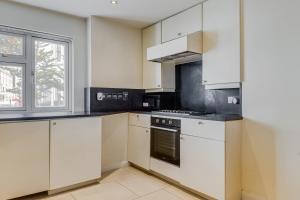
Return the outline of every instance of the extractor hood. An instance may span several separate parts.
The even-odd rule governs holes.
[[[176,64],[182,64],[196,61],[201,60],[202,56],[202,32],[194,32],[196,33],[189,34],[183,37],[178,38],[149,48],[147,50],[147,60],[149,61],[161,63],[168,62],[173,62]]]

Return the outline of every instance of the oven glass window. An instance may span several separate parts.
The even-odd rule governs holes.
[[[180,137],[178,133],[163,130],[155,129],[153,127],[151,134],[151,156],[177,165],[179,164],[179,141]]]

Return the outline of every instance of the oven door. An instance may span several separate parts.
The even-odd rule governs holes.
[[[171,129],[159,127],[153,127],[152,125],[151,130],[151,157],[168,162],[175,165],[180,166],[180,129]]]

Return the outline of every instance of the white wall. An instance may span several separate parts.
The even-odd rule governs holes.
[[[70,37],[73,39],[74,51],[74,97],[74,107],[75,111],[84,111],[84,89],[87,85],[87,44],[86,21],[85,19],[63,14],[46,10],[18,4],[3,0],[0,0],[0,25],[12,26],[14,27],[43,32],[61,35]]]
[[[141,29],[131,27],[109,19],[93,16],[89,18],[88,26],[89,48],[89,85],[93,87],[125,88],[130,88],[137,89],[142,88],[142,36]]]
[[[244,18],[245,66],[244,73],[245,81],[243,85],[243,112],[245,119],[244,127],[243,150],[243,187],[246,193],[264,197],[261,199],[274,200],[300,200],[300,119],[299,115],[300,111],[300,27],[300,0],[244,0]]]

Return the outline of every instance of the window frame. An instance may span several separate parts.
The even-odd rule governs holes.
[[[24,65],[23,90],[23,105],[22,109],[18,108],[10,109],[12,108],[0,108],[0,113],[21,113],[56,112],[69,112],[73,111],[73,39],[69,37],[63,36],[40,32],[27,30],[4,26],[0,25],[0,33],[4,33],[6,34],[20,36],[24,37],[23,56],[14,56],[16,55],[2,57],[0,55],[0,63],[5,63],[19,65]],[[65,49],[67,57],[65,61],[66,62],[65,75],[65,92],[66,98],[64,107],[42,107],[40,108],[35,106],[35,65],[35,48],[34,44],[35,38],[39,40],[45,40],[50,42],[59,43],[65,44]]]

